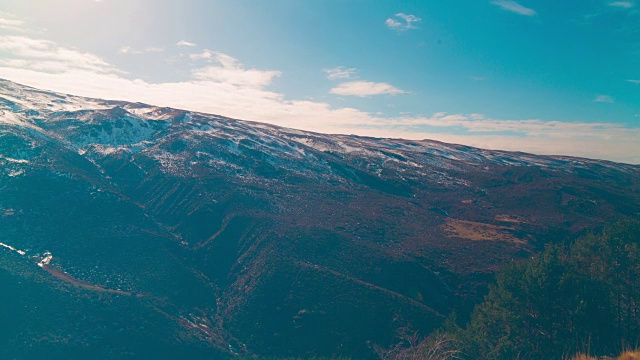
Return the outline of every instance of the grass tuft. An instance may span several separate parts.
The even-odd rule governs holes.
[[[626,351],[620,355],[617,359],[618,360],[640,360],[640,350],[636,350],[634,351]]]

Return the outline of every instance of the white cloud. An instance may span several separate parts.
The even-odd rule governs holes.
[[[0,77],[44,89],[99,98],[133,101],[222,115],[234,118],[254,120],[311,131],[413,139],[432,139],[493,149],[526,151],[544,154],[562,154],[600,158],[640,164],[640,128],[608,123],[590,123],[532,120],[505,120],[489,118],[479,114],[464,115],[439,113],[428,117],[404,116],[388,118],[349,107],[335,108],[324,102],[287,99],[284,94],[267,90],[268,86],[280,72],[245,68],[238,60],[225,54],[212,52],[213,65],[194,70],[190,77],[178,82],[152,83],[144,80],[127,78],[126,74],[95,55],[60,46],[50,41],[18,37],[2,36],[0,40],[0,50],[5,54],[0,62]],[[370,93],[397,93],[402,91],[387,84],[382,89],[366,90]],[[364,89],[371,88],[370,83],[362,82]],[[355,87],[360,96],[367,91]]]
[[[214,58],[214,52],[213,52],[210,50],[205,49],[202,53],[192,54],[188,55],[191,60],[210,60]]]
[[[162,48],[156,47],[149,47],[142,50],[143,53],[157,53],[166,51]]]
[[[399,13],[395,15],[395,19],[393,18],[388,18],[385,22],[386,26],[390,29],[400,31],[404,31],[412,29],[418,29],[414,24],[415,23],[421,22],[421,18],[419,18],[414,15],[408,15],[403,13]]]
[[[609,5],[610,6],[614,7],[627,8],[627,9],[632,8],[634,7],[634,3],[630,1],[616,1],[614,2],[610,2]]]
[[[223,83],[240,87],[257,88],[263,88],[270,84],[274,78],[281,75],[280,71],[265,71],[253,69],[246,69],[240,64],[238,60],[228,55],[221,53],[213,53],[212,55],[218,65],[209,66],[192,71],[192,74],[195,79],[203,81],[209,81],[219,83]]]
[[[529,16],[533,16],[537,14],[535,10],[526,7],[514,1],[508,0],[495,0],[490,3],[498,6],[504,10],[515,13],[520,15]]]
[[[176,43],[176,46],[181,47],[193,47],[197,46],[197,44],[190,42],[189,42],[185,40],[181,40]]]
[[[592,101],[602,103],[614,103],[615,101],[611,96],[605,95],[599,95]]]
[[[386,26],[392,29],[399,29],[402,25],[402,23],[391,18],[388,18],[385,22]]]
[[[629,80],[626,81],[632,83],[636,84],[640,84],[640,80],[636,80],[631,79]]]
[[[324,69],[323,71],[327,74],[327,78],[330,80],[345,79],[349,79],[353,77],[356,73],[356,69],[354,68],[345,68],[344,66],[340,66],[332,69]]]
[[[387,94],[402,94],[406,92],[386,83],[379,83],[364,81],[354,81],[352,82],[346,82],[338,85],[330,90],[330,93],[338,95],[349,96],[367,97],[369,96]]]
[[[0,51],[8,53],[12,55],[11,57],[4,56],[0,61],[0,66],[12,67],[32,70],[50,73],[62,73],[73,70],[89,71],[97,74],[116,73],[121,72],[96,55],[81,52],[77,50],[61,47],[51,41],[45,40],[34,39],[24,36],[0,36]]]
[[[117,51],[121,54],[137,54],[158,53],[166,51],[162,48],[156,47],[149,47],[142,49],[138,50],[133,48],[129,46],[123,46]]]
[[[14,15],[8,13],[0,12],[0,29],[7,30],[15,32],[23,32],[24,30],[23,26],[25,22],[19,19]]]

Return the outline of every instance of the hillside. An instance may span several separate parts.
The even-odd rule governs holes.
[[[0,288],[13,289],[0,299],[0,333],[13,333],[0,339],[0,359],[46,353],[81,357],[99,347],[102,358],[139,357],[152,351],[188,353],[194,358],[225,357],[234,353],[283,356],[340,355],[363,359],[374,356],[372,344],[389,345],[396,330],[408,324],[426,334],[437,327],[454,307],[467,315],[486,292],[493,273],[506,264],[541,251],[545,243],[565,241],[617,218],[640,217],[640,166],[577,158],[486,150],[428,140],[414,141],[311,133],[264,124],[137,103],[91,99],[43,91],[0,80],[0,244]]]

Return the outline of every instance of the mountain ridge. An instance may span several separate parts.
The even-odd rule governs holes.
[[[414,140],[409,140],[401,138],[385,138],[347,134],[328,134],[286,127],[253,120],[229,118],[225,116],[169,107],[162,107],[139,102],[131,102],[120,100],[107,100],[42,90],[29,86],[19,84],[9,80],[0,78],[0,83],[3,83],[2,90],[6,100],[7,85],[15,90],[39,93],[58,98],[56,102],[60,104],[64,98],[81,100],[85,103],[74,104],[79,109],[88,110],[81,107],[92,103],[95,107],[91,110],[111,110],[120,109],[134,115],[138,115],[147,120],[166,120],[169,116],[179,114],[186,116],[194,115],[247,123],[258,127],[263,126],[279,130],[286,133],[302,133],[317,136],[329,136],[377,140],[426,143],[433,144],[435,148],[439,145],[477,151],[488,151],[500,154],[528,156],[580,161],[596,161],[605,163],[624,164],[636,166],[640,165],[601,159],[580,157],[559,154],[551,155],[540,155],[533,153],[521,151],[513,151],[481,148],[472,146],[444,142],[430,139]],[[60,106],[55,110],[63,111],[75,108]],[[163,114],[157,117],[157,112]],[[150,117],[148,112],[152,112]],[[143,109],[148,111],[139,111]]]

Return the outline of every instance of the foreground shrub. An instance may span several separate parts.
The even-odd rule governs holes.
[[[446,360],[461,359],[461,353],[458,342],[447,334],[437,332],[425,339],[421,339],[417,332],[413,332],[404,328],[400,335],[401,341],[395,345],[388,349],[383,348],[376,346],[375,350],[381,360]]]
[[[515,359],[562,358],[562,354],[571,354],[589,348],[593,354],[611,354],[640,343],[640,224],[632,221],[622,221],[609,226],[599,235],[592,234],[584,237],[569,246],[549,245],[542,254],[530,260],[509,266],[496,275],[496,282],[490,289],[484,301],[476,307],[467,328],[458,335],[471,359]]]

